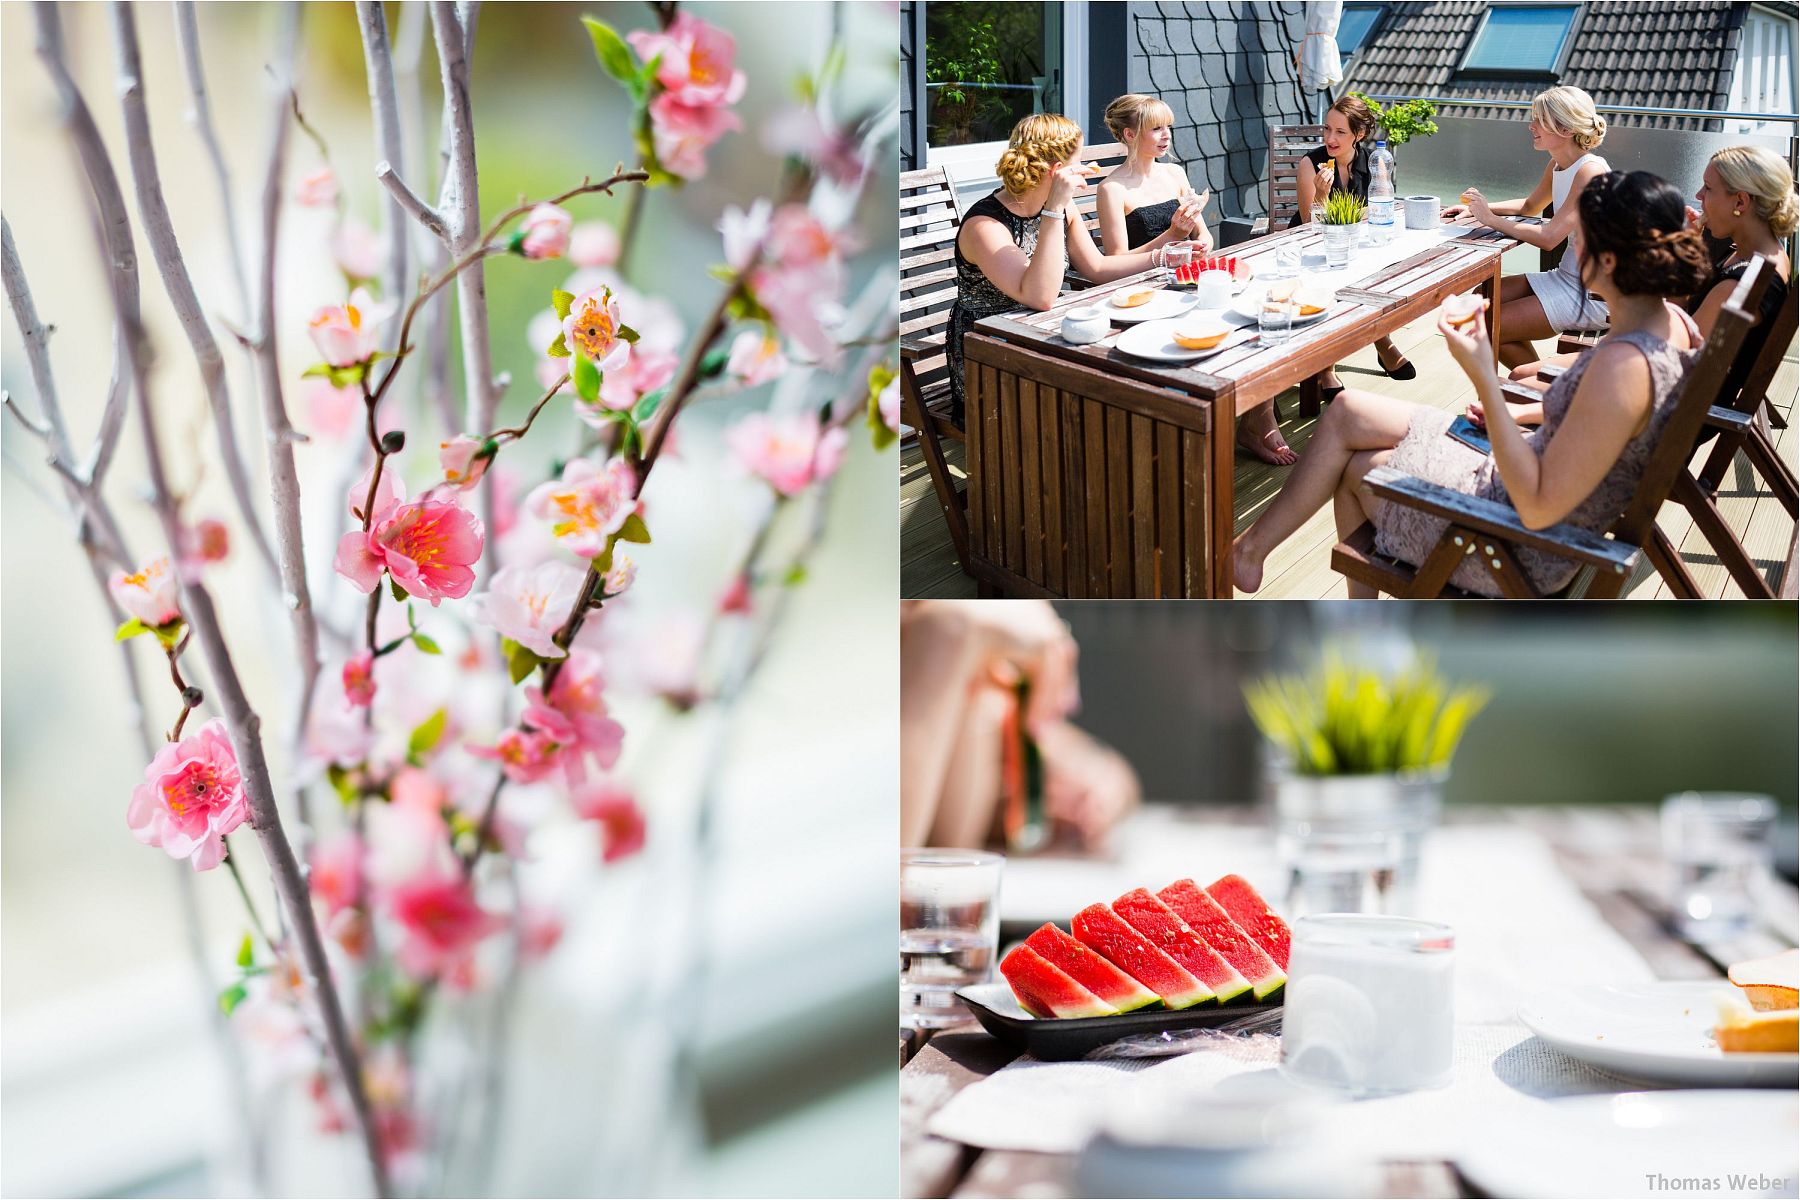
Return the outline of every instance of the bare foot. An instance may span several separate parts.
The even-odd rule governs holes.
[[[1234,586],[1237,590],[1247,594],[1252,594],[1259,590],[1262,581],[1263,567],[1262,561],[1253,559],[1243,545],[1243,538],[1234,539],[1232,557],[1232,575]]]
[[[1286,443],[1278,429],[1267,430],[1259,436],[1247,429],[1239,431],[1236,441],[1239,447],[1267,464],[1281,466],[1290,466],[1297,462],[1299,457]]]

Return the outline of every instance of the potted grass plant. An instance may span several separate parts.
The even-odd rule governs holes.
[[[1350,664],[1330,652],[1309,675],[1271,675],[1245,688],[1250,715],[1271,746],[1271,782],[1278,851],[1288,875],[1289,910],[1294,916],[1306,911],[1374,911],[1405,914],[1415,911],[1421,850],[1425,834],[1437,821],[1451,760],[1468,726],[1488,700],[1485,689],[1452,684],[1439,675],[1431,659],[1419,658],[1393,676]]]
[[[1328,264],[1334,268],[1347,266],[1351,249],[1359,237],[1358,231],[1366,215],[1366,204],[1345,190],[1334,190],[1328,197],[1324,206],[1323,229]]]

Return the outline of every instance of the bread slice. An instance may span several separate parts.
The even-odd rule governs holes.
[[[1735,997],[1730,997],[1730,1003],[1720,1002],[1720,1022],[1714,1029],[1715,1039],[1721,1050],[1730,1053],[1800,1052],[1800,1009],[1760,1012],[1747,1008]]]
[[[1232,331],[1227,328],[1211,332],[1199,334],[1177,329],[1170,335],[1177,345],[1190,350],[1210,350],[1219,345]]]
[[[1154,289],[1115,294],[1111,302],[1117,307],[1127,308],[1140,306],[1149,302],[1155,293]]]

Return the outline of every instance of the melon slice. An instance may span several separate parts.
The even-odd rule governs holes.
[[[1119,1010],[1104,1001],[1027,946],[1015,947],[1001,962],[1000,969],[1024,1009],[1039,1017],[1076,1018],[1116,1015]]]
[[[1271,909],[1251,885],[1239,875],[1227,875],[1204,889],[1250,937],[1284,972],[1288,968],[1291,934],[1285,923]]]
[[[1073,933],[1084,944],[1155,992],[1169,1009],[1183,1009],[1213,998],[1212,991],[1176,961],[1165,954],[1105,904],[1094,904],[1081,911],[1072,920]]]
[[[1790,949],[1779,954],[1731,965],[1728,972],[1729,980],[1741,989],[1753,1009],[1760,1011],[1779,1011],[1800,1007],[1800,949]]]
[[[1257,1000],[1263,1000],[1285,982],[1285,973],[1216,902],[1191,879],[1183,879],[1162,889],[1157,895],[1216,952],[1248,981]]]
[[[1158,1002],[1157,995],[1103,957],[1054,925],[1047,922],[1026,939],[1025,945],[1101,999],[1121,1012],[1129,1012]]]
[[[1133,927],[1207,986],[1223,1004],[1251,989],[1250,983],[1165,904],[1145,888],[1137,888],[1118,898],[1112,908]]]

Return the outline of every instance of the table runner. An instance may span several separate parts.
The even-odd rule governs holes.
[[[1521,999],[1555,984],[1641,982],[1653,978],[1647,965],[1562,874],[1543,839],[1527,831],[1503,827],[1467,826],[1434,831],[1427,846],[1421,888],[1423,916],[1448,922],[1456,929],[1456,1049],[1453,1081],[1442,1089],[1346,1104],[1331,1120],[1333,1133],[1368,1154],[1389,1159],[1453,1159],[1464,1139],[1542,1098],[1636,1088],[1560,1054],[1532,1036],[1514,1014]],[[1250,1093],[1291,1088],[1275,1071],[1280,1037],[1263,1035],[1171,1059],[1110,1063],[1042,1063],[1025,1057],[962,1091],[931,1118],[928,1129],[934,1135],[990,1149],[1072,1153],[1082,1148],[1107,1113],[1230,1088]]]
[[[1427,250],[1456,244],[1456,238],[1472,232],[1464,227],[1441,226],[1430,230],[1407,230],[1397,228],[1391,240],[1385,245],[1378,246],[1363,242],[1353,247],[1348,265],[1344,269],[1308,268],[1307,273],[1337,288],[1357,287],[1389,267]],[[1306,252],[1323,252],[1323,231],[1301,244]]]

